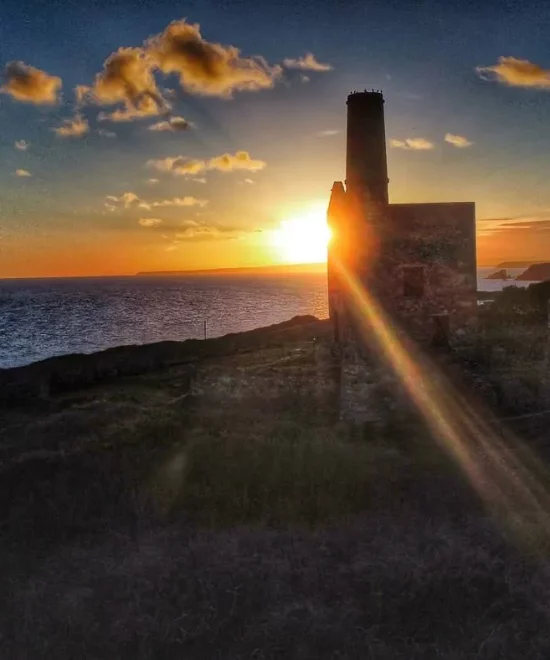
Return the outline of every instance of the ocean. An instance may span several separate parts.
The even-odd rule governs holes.
[[[326,275],[319,273],[287,275],[243,275],[227,277],[122,277],[22,280],[0,280],[0,368],[20,366],[52,356],[71,353],[89,353],[115,346],[204,337],[204,322],[208,337],[243,331],[284,321],[296,315],[309,314],[324,318],[328,315],[326,283]],[[479,290],[498,291],[506,284],[501,281],[483,279],[495,269],[481,267],[478,271],[478,286]]]

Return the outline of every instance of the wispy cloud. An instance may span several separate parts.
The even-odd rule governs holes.
[[[450,144],[458,148],[466,148],[472,146],[473,142],[467,139],[466,137],[454,134],[448,133],[445,136],[444,140]]]
[[[106,196],[107,202],[110,206],[117,205],[116,208],[121,207],[126,209],[136,207],[148,210],[151,208],[150,204],[140,199],[138,195],[132,192],[126,192],[119,196],[110,195]]]
[[[62,86],[62,82],[61,78],[49,74],[39,69],[19,61],[12,61],[6,65],[3,73],[4,85],[0,87],[0,92],[6,93],[16,100],[26,102],[37,104],[55,104],[59,99],[59,94]]]
[[[500,56],[497,64],[490,66],[481,66],[476,68],[476,71],[480,77],[486,80],[493,80],[510,86],[525,87],[531,87],[543,89],[550,89],[550,70],[544,68],[527,60],[518,59],[514,57],[506,57]]]
[[[159,179],[154,178],[150,178],[146,180],[146,182],[147,184],[152,185],[159,183]]]
[[[430,150],[434,148],[434,144],[424,138],[406,138],[405,140],[401,140],[393,139],[390,140],[390,146],[394,148],[398,148],[408,150]]]
[[[154,131],[165,132],[177,132],[184,131],[190,128],[190,123],[182,117],[176,116],[164,121],[158,122],[148,127],[148,130]]]
[[[189,158],[182,156],[172,157],[156,160],[148,160],[147,165],[163,172],[170,172],[177,175],[195,175],[207,170],[218,170],[224,172],[229,172],[237,170],[246,170],[254,172],[262,169],[267,165],[264,161],[251,158],[249,153],[245,151],[239,151],[234,154],[226,153],[208,160],[202,160]]]
[[[155,159],[147,161],[147,166],[148,166],[163,172],[170,172],[179,175],[189,175],[198,174],[206,169],[206,161],[189,158],[182,156],[175,157],[169,157],[162,159]]]
[[[172,206],[181,207],[187,207],[196,206],[203,207],[208,204],[208,200],[199,199],[192,196],[186,196],[184,197],[178,197],[157,201],[147,202],[152,207],[168,207]]]
[[[142,218],[138,220],[139,225],[143,227],[150,228],[158,226],[162,223],[162,219],[156,218]]]
[[[189,227],[182,231],[176,232],[173,240],[173,244],[189,242],[203,242],[215,240],[226,240],[235,239],[244,234],[245,232],[231,228],[225,228],[221,226],[209,225],[199,225]]]
[[[322,137],[328,137],[336,135],[340,133],[342,131],[335,129],[328,129],[326,130],[318,131],[317,136]]]
[[[235,155],[227,153],[210,159],[207,163],[207,169],[215,169],[226,172],[237,170],[246,170],[255,172],[265,168],[266,164],[264,161],[251,158],[248,152],[244,151],[239,151],[234,154]]]
[[[100,128],[101,129],[97,129],[97,132],[99,136],[110,138],[115,138],[118,136],[115,132]]]
[[[251,179],[247,178],[243,180],[245,181],[244,182],[251,185],[255,184],[255,181]]]
[[[85,134],[89,131],[89,125],[87,120],[78,113],[73,119],[64,119],[61,126],[53,129],[57,136],[62,138],[67,137],[79,137]]]
[[[299,58],[287,58],[283,60],[283,64],[286,68],[323,72],[329,71],[333,69],[333,65],[320,63],[312,53],[308,53],[304,56]]]
[[[24,169],[16,169],[15,174],[18,177],[30,177],[32,176],[30,172],[28,170]]]
[[[550,210],[543,212],[528,215],[505,218],[489,218],[478,221],[477,243],[478,253],[483,261],[491,262],[497,262],[505,260],[513,260],[548,261],[547,255],[550,249]]]
[[[193,206],[204,207],[208,204],[208,200],[200,199],[193,196],[177,197],[159,200],[154,200],[148,201],[141,198],[133,192],[126,192],[119,196],[110,195],[106,196],[106,207],[111,207],[116,210],[122,208],[126,209],[135,208],[150,210],[153,208],[170,207],[191,207]]]
[[[24,140],[19,140],[15,141],[14,146],[17,150],[24,151],[25,151],[29,148],[30,144],[30,143]]]

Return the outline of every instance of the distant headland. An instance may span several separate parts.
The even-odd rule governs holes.
[[[152,271],[143,271],[136,274],[137,277],[150,277],[199,276],[225,276],[263,274],[261,275],[272,274],[320,273],[326,272],[326,263],[309,263],[305,264],[287,264],[267,266],[246,267],[192,270]]]
[[[530,260],[532,261],[507,261],[499,263],[494,267],[499,268],[527,268],[533,265],[539,264],[543,262],[537,261]]]

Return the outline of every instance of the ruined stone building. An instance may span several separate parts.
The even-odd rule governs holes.
[[[406,334],[422,345],[451,346],[475,326],[477,301],[475,227],[475,206],[473,202],[389,204],[383,95],[379,91],[350,93],[347,100],[347,133],[346,180],[334,182],[328,210],[328,221],[333,234],[328,257],[329,308],[335,342],[340,355],[341,401],[343,417],[349,412],[352,417],[367,420],[377,415],[366,385],[377,357],[365,337],[358,311],[341,274],[343,267],[377,303],[391,321],[392,329]]]

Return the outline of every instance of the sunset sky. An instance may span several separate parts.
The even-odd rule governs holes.
[[[391,202],[476,201],[478,225],[478,258],[481,265],[516,259],[550,260],[550,60],[547,25],[550,18],[550,3],[410,1],[342,2],[323,0],[147,2],[93,0],[87,3],[7,0],[3,11],[0,53],[3,76],[0,101],[0,277],[124,274],[142,271],[259,265],[300,259],[300,251],[283,250],[276,236],[292,234],[292,219],[307,219],[315,235],[315,216],[321,221],[333,181],[344,179],[346,96],[353,89],[382,88],[385,98]],[[308,242],[303,230],[296,241]]]

